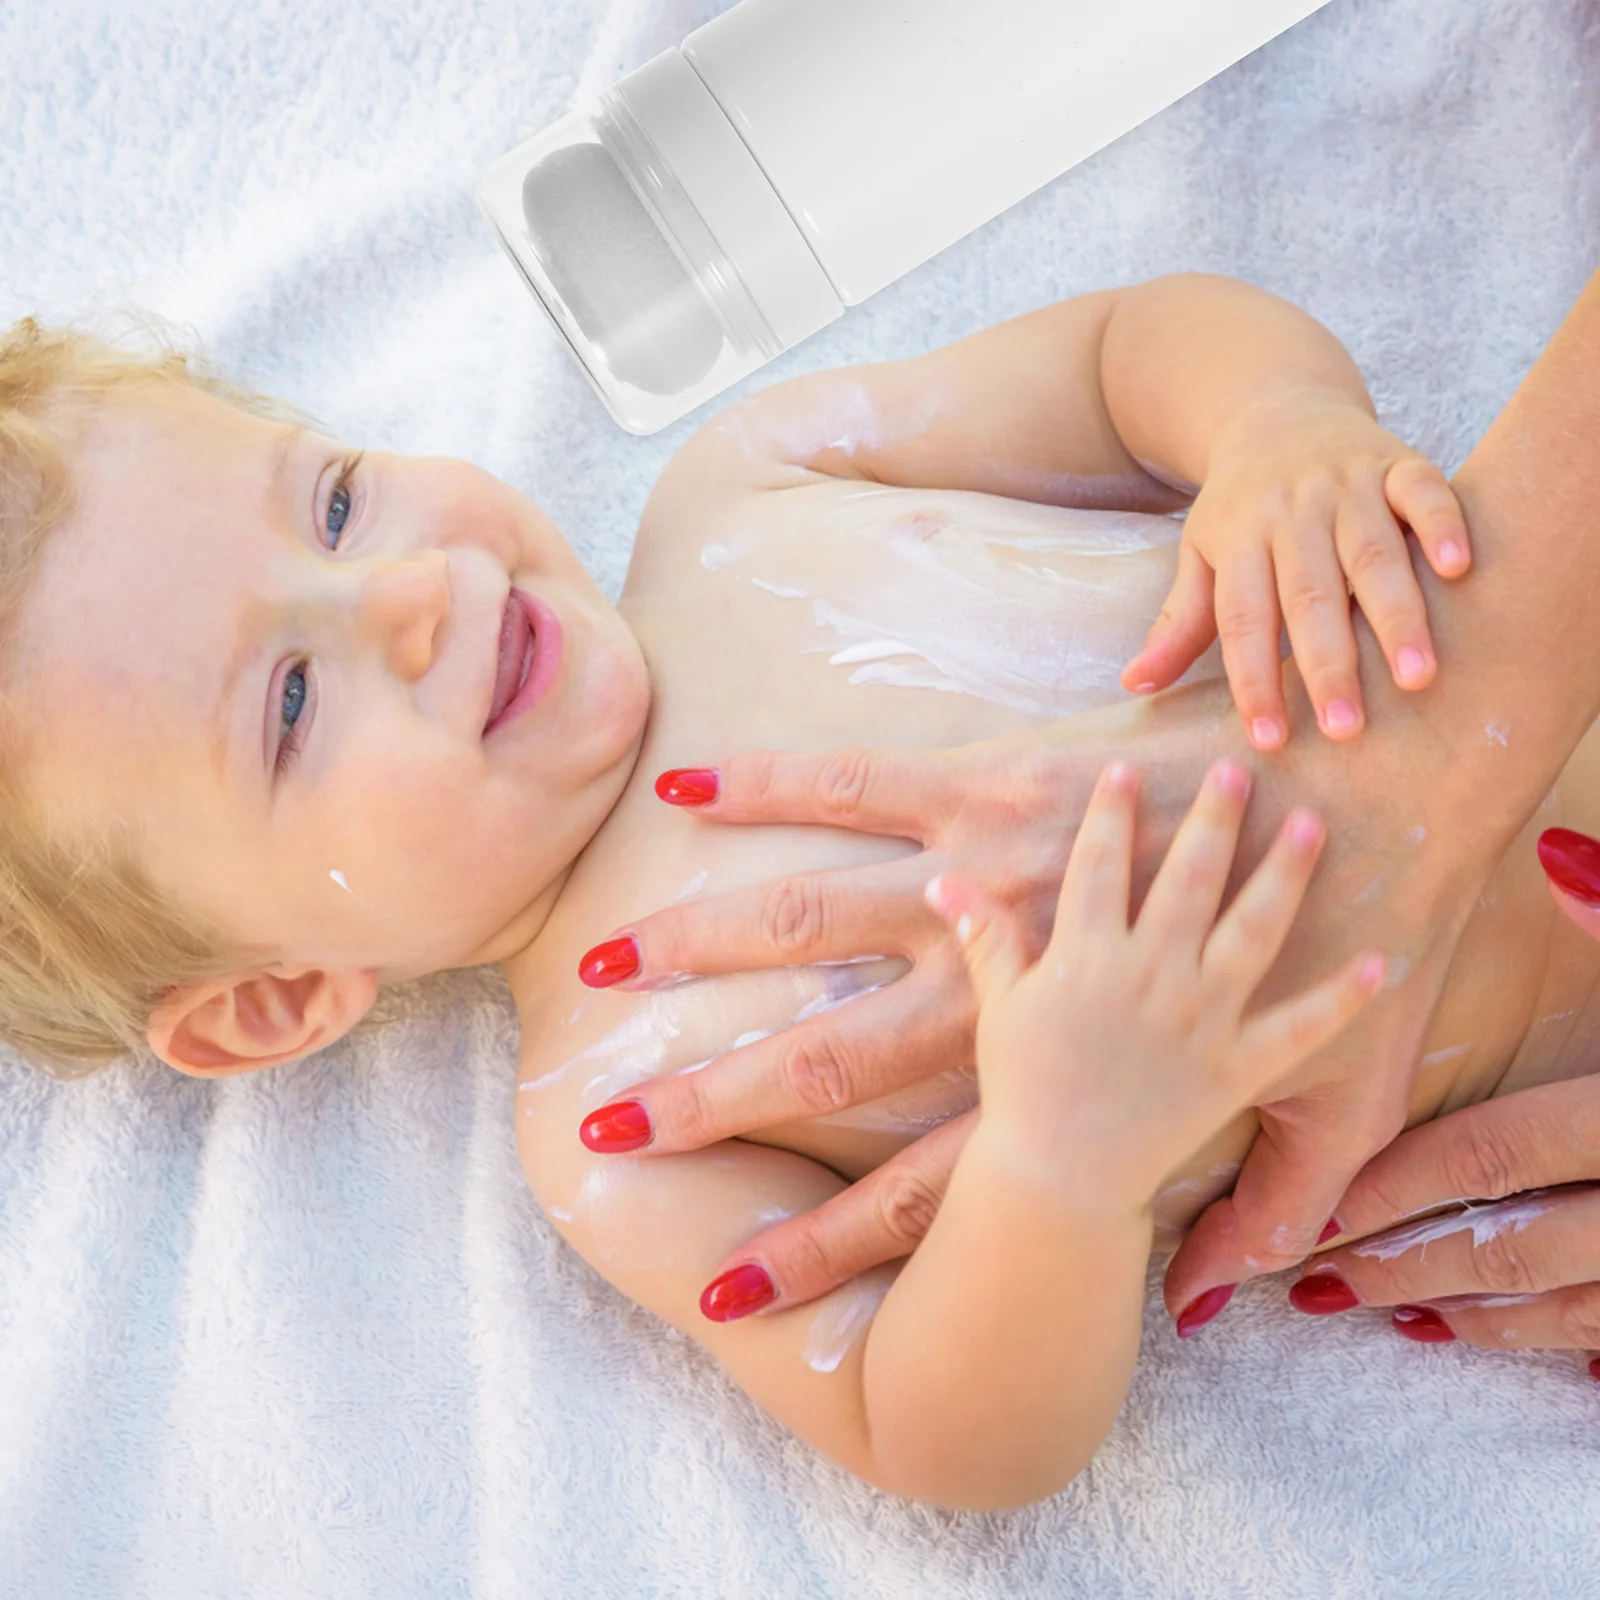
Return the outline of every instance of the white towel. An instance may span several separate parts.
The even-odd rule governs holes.
[[[526,1191],[511,1141],[516,1019],[493,971],[441,976],[392,995],[387,1025],[303,1065],[210,1086],[134,1065],[62,1086],[0,1058],[0,1593],[15,1600],[664,1596],[1083,1597],[1591,1597],[1600,1593],[1600,1390],[1571,1353],[1510,1357],[1403,1343],[1375,1312],[1314,1321],[1287,1309],[1282,1280],[1253,1284],[1204,1336],[1180,1345],[1155,1305],[1125,1415],[1090,1470],[1057,1499],[1016,1515],[945,1515],[897,1502],[846,1477],[761,1415],[696,1348],[626,1303],[558,1242]],[[359,444],[473,458],[539,501],[615,593],[649,486],[703,415],[643,441],[615,429],[494,243],[471,197],[483,165],[723,8],[708,0],[9,0],[0,12],[0,321],[130,301],[192,324],[231,374],[296,401]],[[739,394],[810,368],[910,355],[1070,293],[1187,267],[1238,274],[1307,306],[1351,346],[1390,426],[1453,469],[1507,398],[1600,259],[1600,32],[1589,0],[1336,0],[1306,22],[747,381]]]

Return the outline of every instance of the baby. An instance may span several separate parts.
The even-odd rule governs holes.
[[[1093,1456],[1127,1390],[1149,1248],[1225,1188],[1252,1131],[1251,1096],[1339,1027],[1372,994],[1382,963],[1361,958],[1322,982],[1292,947],[1277,971],[1305,992],[1241,1023],[1311,875],[1321,829],[1298,813],[1228,913],[1216,918],[1249,781],[1237,765],[1213,772],[1130,934],[1127,877],[1135,775],[1107,773],[1083,827],[1045,959],[1024,973],[1014,926],[960,881],[933,884],[928,916],[953,925],[928,954],[630,989],[627,919],[673,898],[846,863],[914,871],[907,842],[796,828],[711,830],[652,792],[656,775],[707,750],[965,743],[1107,703],[1129,688],[1166,685],[1203,656],[1215,615],[1243,716],[1264,749],[1285,736],[1277,678],[1280,597],[1325,732],[1346,737],[1361,724],[1346,576],[1402,685],[1426,684],[1434,664],[1402,522],[1442,573],[1465,567],[1466,533],[1443,476],[1381,429],[1350,358],[1320,325],[1272,296],[1220,278],[1177,277],[1057,303],[913,360],[807,375],[730,407],[677,453],[646,504],[624,593],[612,607],[538,508],[466,462],[361,453],[172,359],[144,361],[23,323],[0,346],[0,508],[4,570],[1,1014],[17,1048],[64,1071],[146,1046],[178,1071],[214,1078],[299,1060],[358,1024],[383,986],[449,967],[501,962],[523,1023],[515,1128],[529,1185],[564,1237],[618,1288],[702,1342],[767,1410],[850,1469],[894,1492],[965,1507],[1017,1504],[1054,1492]],[[1414,1095],[1413,1117],[1570,1070],[1564,1042],[1592,1034],[1600,947],[1553,925],[1532,847],[1508,854],[1459,946]],[[911,1037],[939,986],[966,983],[969,958],[984,1006],[978,1041],[915,1091],[691,1154],[651,1156],[628,1087],[736,1051],[753,1072],[805,1072],[808,1021],[842,1002]],[[735,1280],[701,1293],[728,1252],[778,1217],[815,1205],[978,1095],[983,1109],[937,1222],[918,1255],[803,1307],[766,1304]],[[1591,827],[1599,793],[1589,740],[1540,823]],[[1562,1008],[1575,1020],[1560,1037],[1530,1024]]]

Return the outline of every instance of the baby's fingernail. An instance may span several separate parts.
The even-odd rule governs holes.
[[[1322,827],[1320,820],[1314,813],[1302,810],[1298,810],[1291,814],[1289,821],[1289,833],[1291,842],[1297,849],[1308,850],[1317,842],[1321,835]]]
[[[1421,1306],[1400,1306],[1394,1312],[1391,1321],[1395,1330],[1408,1340],[1420,1343],[1439,1343],[1454,1342],[1456,1336],[1435,1310]]]
[[[579,1129],[580,1140],[589,1149],[598,1153],[625,1153],[642,1147],[650,1142],[652,1133],[648,1112],[638,1101],[625,1101],[602,1107],[584,1118]]]
[[[1252,744],[1259,750],[1269,750],[1278,748],[1283,742],[1285,737],[1285,729],[1278,719],[1270,717],[1257,717],[1250,722],[1249,731]]]
[[[1302,1278],[1290,1288],[1288,1298],[1295,1309],[1310,1315],[1330,1315],[1349,1310],[1360,1303],[1355,1293],[1335,1272],[1314,1272]]]
[[[776,1288],[766,1271],[757,1264],[747,1263],[729,1270],[712,1281],[702,1293],[699,1304],[702,1314],[710,1320],[721,1323],[736,1320],[760,1310],[776,1298]]]
[[[640,951],[636,940],[631,936],[625,936],[600,943],[584,954],[579,963],[579,979],[587,986],[593,988],[609,987],[637,973],[640,967]]]
[[[1319,1246],[1338,1236],[1343,1230],[1336,1217],[1330,1217],[1319,1235],[1317,1242]]]
[[[661,773],[654,782],[655,794],[667,804],[683,807],[692,807],[710,803],[718,797],[720,784],[719,773],[714,769],[671,769]]]
[[[1359,718],[1354,706],[1341,699],[1330,702],[1326,707],[1323,714],[1323,724],[1327,733],[1335,735],[1341,735],[1355,732],[1359,725]]]
[[[1244,798],[1248,795],[1250,787],[1250,776],[1247,770],[1237,762],[1227,759],[1217,761],[1213,769],[1213,780],[1218,788],[1235,798]]]
[[[1402,687],[1408,687],[1423,680],[1428,673],[1428,662],[1422,652],[1412,647],[1405,647],[1398,652],[1396,663],[1397,678]]]
[[[1179,1338],[1191,1337],[1213,1320],[1229,1304],[1238,1284],[1223,1284],[1206,1291],[1194,1299],[1181,1311],[1176,1320],[1176,1330]]]
[[[1465,552],[1455,540],[1446,539],[1439,545],[1439,558],[1441,566],[1448,571],[1460,570],[1465,564],[1466,559]]]

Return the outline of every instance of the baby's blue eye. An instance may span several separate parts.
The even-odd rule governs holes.
[[[304,708],[306,697],[306,674],[303,666],[296,666],[287,673],[284,681],[281,705],[281,725],[284,732],[291,730],[297,722]]]
[[[350,513],[351,501],[349,490],[341,483],[335,487],[330,496],[326,525],[330,550],[336,548],[339,537],[343,530]]]
[[[279,779],[288,771],[298,756],[300,741],[297,725],[305,709],[308,695],[307,663],[302,661],[291,668],[284,677],[280,703],[280,732],[276,757],[274,763],[274,776]]]

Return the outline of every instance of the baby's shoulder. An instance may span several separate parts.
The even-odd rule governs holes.
[[[635,562],[679,551],[690,544],[698,551],[708,528],[731,516],[748,519],[754,504],[781,491],[836,482],[836,477],[794,460],[779,413],[786,417],[789,410],[769,391],[727,408],[701,427],[671,458],[652,489],[641,517],[635,545]]]

